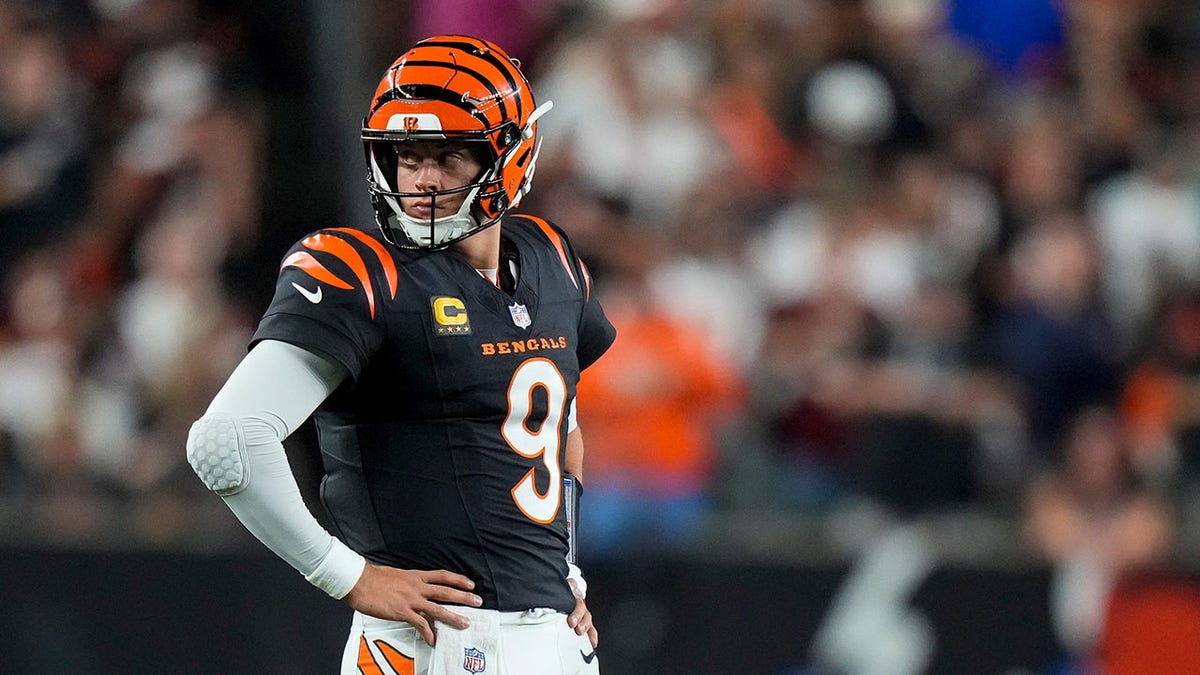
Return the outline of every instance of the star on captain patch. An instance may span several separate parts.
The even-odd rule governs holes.
[[[531,324],[531,318],[525,305],[519,303],[515,303],[508,307],[515,325],[523,329],[528,328]]]

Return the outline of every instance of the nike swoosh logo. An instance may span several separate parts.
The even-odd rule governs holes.
[[[301,286],[293,281],[292,285],[308,300],[314,304],[317,304],[321,302],[323,295],[322,287],[318,286],[315,291],[310,291]]]
[[[590,654],[584,654],[581,649],[580,651],[581,656],[586,664],[591,664],[594,659],[595,659],[597,652],[594,648]]]

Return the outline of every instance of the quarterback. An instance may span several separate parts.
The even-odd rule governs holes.
[[[275,294],[253,337],[250,350],[189,434],[188,461],[207,487],[220,495],[245,527],[316,586],[355,609],[341,673],[556,675],[599,672],[596,631],[584,599],[587,587],[570,557],[574,491],[583,481],[583,443],[574,408],[579,374],[607,350],[616,336],[593,292],[591,277],[562,229],[546,219],[512,212],[529,190],[538,154],[537,120],[552,104],[538,105],[517,63],[495,44],[467,36],[438,36],[417,43],[384,72],[361,128],[376,226],[368,230],[336,227],[307,234],[282,257]],[[315,419],[324,470],[320,493],[332,534],[305,508],[281,442],[311,415]]]

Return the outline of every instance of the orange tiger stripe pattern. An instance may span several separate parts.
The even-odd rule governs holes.
[[[367,297],[371,318],[375,317],[375,301],[374,290],[363,258],[349,243],[337,236],[324,233],[318,233],[305,239],[300,243],[306,248],[316,251],[323,251],[336,257],[349,267],[360,283]]]
[[[331,231],[346,233],[365,243],[377,256],[384,270],[385,276],[389,286],[390,298],[394,299],[397,291],[398,281],[398,274],[394,261],[383,246],[376,240],[364,232],[348,228],[335,228]]]
[[[281,269],[291,266],[300,269],[316,279],[342,289],[352,289],[351,285],[343,281],[324,266],[309,253],[304,251],[297,251],[286,258],[281,265]]]
[[[375,645],[382,655],[384,659],[395,671],[397,675],[415,675],[415,659],[404,654],[391,645],[381,640],[376,640]]]
[[[365,635],[360,635],[360,641],[357,661],[358,669],[364,675],[383,675],[383,672],[370,651]]]
[[[519,85],[523,78],[511,60],[493,45],[472,37],[464,36],[442,36],[423,41],[415,46],[393,72],[398,76],[393,81],[393,87],[399,88],[408,83],[445,82],[442,87],[463,97],[461,101],[473,109],[472,114],[483,115],[489,128],[496,128],[507,119],[521,120],[532,111],[532,102]],[[452,56],[448,54],[447,48],[456,49]],[[453,81],[456,76],[462,77],[460,81]]]
[[[528,215],[520,216],[536,224],[549,239],[557,251],[561,262],[569,277],[576,288],[579,288],[579,284],[572,270],[567,257],[562,239],[554,229],[544,220],[540,218]]]

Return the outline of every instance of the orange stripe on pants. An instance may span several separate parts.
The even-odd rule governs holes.
[[[365,675],[383,675],[382,669],[378,665],[370,651],[365,635],[360,637],[360,644],[358,658],[358,666],[360,671]]]
[[[387,662],[395,671],[397,675],[415,675],[415,663],[414,658],[406,656],[391,645],[381,640],[376,640],[375,645],[380,651]]]

